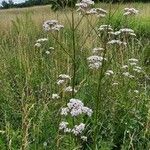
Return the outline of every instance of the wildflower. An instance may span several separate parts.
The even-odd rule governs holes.
[[[124,16],[133,15],[135,15],[139,13],[139,11],[134,8],[125,8],[124,11],[125,11]]]
[[[77,3],[76,6],[77,7],[84,9],[88,7],[88,4],[81,2],[79,3]]]
[[[135,66],[136,69],[142,70],[142,68],[138,66]]]
[[[137,68],[133,68],[133,71],[140,73],[142,70]]]
[[[47,142],[44,142],[43,145],[45,147],[47,147]]]
[[[97,54],[99,51],[103,51],[104,49],[105,48],[101,48],[97,47],[99,48],[95,48],[92,50],[93,54]]]
[[[72,116],[77,116],[83,113],[88,115],[90,117],[92,115],[93,111],[89,108],[84,106],[84,104],[78,99],[70,99],[70,101],[67,105],[69,109]]]
[[[94,63],[100,61],[104,60],[103,59],[103,57],[95,55],[91,56],[86,59],[91,63]]]
[[[103,59],[105,59],[106,61],[106,59],[100,56],[94,55],[87,58],[87,59],[89,63],[89,68],[92,69],[98,69],[102,64]]]
[[[88,11],[86,11],[86,14],[89,15],[93,14],[97,14],[97,12],[95,8],[93,8]]]
[[[107,13],[107,11],[101,8],[93,8],[88,11],[86,11],[86,14],[89,15],[94,14],[95,15],[96,13],[97,17],[105,17]]]
[[[136,35],[135,33],[129,33],[129,35],[133,36],[137,36]]]
[[[62,121],[59,125],[59,130],[63,130],[67,128],[67,125],[70,123]]]
[[[138,59],[132,58],[128,60],[130,61],[128,62],[138,62]]]
[[[134,30],[128,28],[125,28],[118,30],[122,33],[134,33]]]
[[[70,100],[67,105],[67,107],[61,109],[61,113],[59,114],[66,116],[69,114],[73,117],[77,117],[78,115],[85,114],[89,116],[90,118],[93,112],[90,108],[84,106],[83,102],[82,101],[78,99],[73,98],[71,99]],[[76,125],[71,129],[66,126],[68,126],[68,122],[64,122],[64,121],[60,123],[59,128],[59,129],[64,131],[65,133],[69,133],[71,132],[76,136],[80,134],[84,131],[85,127],[85,124],[83,123],[78,124],[80,125]]]
[[[80,2],[85,3],[88,5],[93,5],[94,3],[94,1],[90,0],[83,0]]]
[[[67,116],[69,111],[69,108],[67,106],[66,108],[62,108],[61,111],[61,115]]]
[[[54,50],[54,47],[49,47],[50,50]]]
[[[82,109],[84,105],[83,104],[80,100],[76,99],[71,99],[69,103],[67,105],[70,110],[71,117],[72,116],[77,116],[81,114],[82,114]]]
[[[59,24],[55,25],[53,28],[52,26],[52,30],[57,31],[58,31],[63,28],[65,28],[63,27],[65,26]]]
[[[130,65],[133,66],[137,65],[137,63],[135,62],[131,62]]]
[[[132,36],[136,36],[137,35],[133,32],[135,31],[129,28],[124,28],[119,30],[120,33]]]
[[[60,85],[65,83],[69,80],[71,80],[71,77],[68,75],[64,74],[60,74],[59,77],[58,81],[57,79],[57,84]]]
[[[60,74],[59,77],[61,79],[66,79],[64,80],[68,79],[71,80],[71,77],[68,75],[64,74]]]
[[[113,31],[112,27],[109,25],[101,25],[98,29],[98,31],[109,31],[107,32]]]
[[[62,121],[59,125],[59,130],[62,130],[66,133],[70,133],[71,131],[72,130],[66,127],[70,124],[67,122]]]
[[[57,80],[57,85],[60,85],[64,83],[66,81],[64,80]]]
[[[124,69],[128,68],[128,65],[124,65],[123,64],[122,69]]]
[[[126,46],[128,44],[125,42],[123,42],[119,40],[112,40],[107,43],[108,44],[113,44],[111,45],[115,44],[122,45]]]
[[[114,82],[112,85],[114,86],[119,84],[120,83]]]
[[[71,86],[69,86],[65,88],[65,92],[72,92],[73,90]],[[75,94],[77,91],[75,88],[74,90]]]
[[[40,46],[41,48],[41,44],[40,43],[36,43],[34,46],[39,48]]]
[[[116,36],[121,34],[121,32],[119,31],[115,31],[117,32],[107,32],[112,35],[116,35]]]
[[[101,8],[96,8],[97,13],[100,14],[107,14],[107,11]]]
[[[97,17],[99,17],[103,18],[107,15],[103,14],[97,14]]]
[[[81,138],[83,141],[87,141],[87,137],[85,136],[81,136]]]
[[[64,26],[60,24],[59,25],[57,20],[47,20],[49,21],[45,21],[43,25],[44,30],[47,31],[58,31],[63,28],[64,28]]]
[[[48,41],[48,38],[41,38],[36,41],[38,43]]]
[[[73,129],[72,128],[72,133],[76,136],[80,134],[84,131],[85,127],[85,125],[86,124],[82,123],[78,125],[75,125]]]
[[[123,75],[125,76],[129,76],[131,74],[128,72],[124,72]]]
[[[52,94],[52,99],[59,99],[61,97],[57,94]]]
[[[102,65],[102,63],[100,62],[97,62],[89,64],[89,68],[92,69],[96,69],[96,70],[100,68]]]
[[[87,114],[90,118],[93,112],[92,109],[91,109],[87,107],[82,107],[82,109],[83,113]]]
[[[90,0],[82,0],[81,2],[76,4],[76,7],[78,7],[77,11],[83,13],[84,14],[88,13],[88,8],[92,5],[94,5],[94,1]]]
[[[137,94],[139,94],[139,91],[137,90],[132,91]]]
[[[70,133],[71,131],[71,129],[69,128],[65,128],[64,131],[66,133]]]
[[[129,74],[129,78],[134,78],[136,76],[130,75]]]
[[[48,51],[44,52],[48,55],[50,54],[50,51]]]
[[[109,76],[114,74],[115,73],[111,70],[107,70],[105,74]]]
[[[128,72],[124,72],[123,75],[126,77],[133,78],[135,77]]]

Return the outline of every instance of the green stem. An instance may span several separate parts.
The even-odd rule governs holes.
[[[75,41],[76,43],[75,38],[75,28],[74,15],[74,11],[72,8],[72,42],[73,56],[73,71],[72,86],[72,98],[74,98],[75,94],[74,90],[75,86],[75,82],[76,72],[76,46]]]

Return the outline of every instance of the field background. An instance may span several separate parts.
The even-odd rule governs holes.
[[[20,149],[25,150],[29,149],[34,150],[67,150],[80,149],[77,144],[66,135],[59,133],[58,128],[61,118],[59,112],[60,108],[66,104],[66,100],[72,97],[69,95],[62,96],[62,100],[53,100],[51,97],[52,93],[57,93],[61,94],[61,90],[56,85],[57,78],[60,74],[64,73],[72,75],[72,64],[71,60],[66,53],[62,50],[61,46],[51,35],[44,32],[42,26],[44,21],[51,19],[57,19],[66,27],[58,36],[59,40],[67,50],[68,53],[72,54],[72,34],[69,25],[71,18],[71,11],[69,8],[63,11],[53,12],[48,5],[47,6],[34,7],[18,9],[0,10],[0,150],[16,150]],[[131,40],[128,55],[124,57],[126,63],[128,58],[135,58],[139,59],[139,65],[143,68],[144,72],[141,76],[137,74],[137,81],[127,81],[116,75],[113,79],[103,78],[106,82],[102,82],[102,101],[100,106],[99,133],[99,137],[98,150],[115,150],[116,146],[120,150],[150,150],[150,96],[149,98],[150,82],[149,78],[150,70],[150,4],[137,3],[117,4],[110,5],[101,3],[97,6],[111,11],[113,15],[110,19],[111,24],[116,30],[124,27],[125,23],[122,17],[122,12],[125,7],[134,7],[140,11],[138,15],[128,20],[128,27],[133,29],[137,35],[137,40]],[[76,85],[80,90],[76,96],[83,99],[84,103],[94,110],[95,106],[93,102],[96,96],[98,73],[90,72],[87,67],[86,59],[90,54],[90,49],[97,46],[102,45],[100,41],[96,41],[94,31],[87,35],[90,30],[90,25],[84,18],[76,33],[77,64],[78,68],[77,70]],[[92,143],[94,124],[92,119],[79,118],[88,122],[87,134],[89,135],[89,140],[85,143],[79,142],[83,147],[84,150],[95,150],[90,147]],[[117,72],[121,66],[120,55],[115,53],[118,63],[114,62],[109,67]],[[49,38],[48,43],[44,43],[41,49],[35,47],[36,40],[45,37]],[[95,18],[90,18],[91,25],[96,26],[107,23],[103,19],[97,22]],[[114,88],[111,83],[117,81],[121,83],[119,88]],[[45,53],[51,46],[56,49],[48,55]],[[80,20],[80,17],[75,10],[75,22]],[[139,96],[132,92],[129,95],[129,91],[139,90]]]

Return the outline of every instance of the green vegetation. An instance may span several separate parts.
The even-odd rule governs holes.
[[[108,13],[105,18],[98,18],[92,15],[86,16],[80,15],[75,10],[69,9],[54,12],[49,9],[49,6],[20,9],[1,10],[0,15],[0,61],[0,149],[5,150],[9,149],[16,150],[20,149],[25,150],[92,150],[113,150],[117,149],[122,150],[150,150],[150,82],[150,45],[149,41],[150,35],[149,4],[138,3],[122,5],[111,5],[102,3],[95,6],[108,10]],[[61,115],[61,109],[67,107],[67,103],[73,98],[78,99],[82,101],[86,107],[90,108],[93,112],[91,116],[84,113],[76,117],[69,115],[65,116]],[[97,31],[102,24],[107,24],[111,25],[114,31],[126,28],[132,28],[137,36],[131,36],[124,34],[117,37],[108,33],[108,28],[104,31]],[[72,133],[65,133],[61,130],[59,130],[59,126],[62,121],[66,121],[70,124],[67,126],[71,128],[81,123],[85,123],[85,128],[81,135],[76,136]],[[59,32],[46,32],[43,28],[43,23],[49,19],[57,19],[59,24],[65,25]],[[123,16],[123,9],[129,5],[134,7],[140,11],[136,16]],[[90,69],[89,66],[93,62],[86,58],[94,55],[99,56],[96,58],[104,58],[97,63],[101,66],[97,69]],[[118,45],[107,44],[115,39],[128,43],[122,43]],[[58,75],[65,74],[69,75],[71,79],[63,79]],[[103,48],[102,51],[93,52],[92,48]],[[78,91],[69,91],[64,89],[69,86]],[[61,80],[65,80],[62,86],[57,84]],[[87,140],[82,137],[86,136]]]

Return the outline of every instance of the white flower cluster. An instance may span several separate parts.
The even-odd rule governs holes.
[[[89,64],[89,68],[92,69],[99,69],[102,65],[102,64],[103,59],[107,60],[106,59],[102,57],[97,55],[93,55],[87,58]]]
[[[117,36],[121,34],[124,35],[124,34],[127,35],[135,36],[137,35],[133,32],[135,31],[129,28],[122,28],[124,29],[120,29],[119,31],[112,32],[108,32],[109,34]]]
[[[43,27],[45,31],[58,31],[63,28],[64,28],[64,26],[60,24],[59,25],[57,20],[48,20],[44,22]]]
[[[126,77],[133,78],[135,77],[128,72],[123,72],[123,75]]]
[[[134,8],[125,8],[124,11],[125,11],[124,16],[133,15],[135,15],[139,13],[139,11]]]
[[[90,0],[82,0],[81,2],[76,4],[76,7],[78,7],[77,11],[84,15],[96,15],[98,17],[105,17],[107,13],[107,11],[101,8],[91,8],[90,10],[90,6],[93,5],[94,5],[94,1]]]
[[[92,51],[93,54],[98,54],[99,52],[104,51],[104,48],[96,47],[98,48],[93,48]]]
[[[52,94],[52,99],[59,99],[61,97],[57,94],[56,93]]]
[[[85,136],[81,136],[81,138],[83,141],[87,141],[87,137]]]
[[[122,69],[127,69],[128,67],[128,65],[124,65],[123,64]]]
[[[90,117],[91,117],[91,116],[93,112],[90,108],[84,106],[83,102],[80,101],[82,100],[72,98],[67,105],[67,107],[61,109],[61,113],[59,113],[63,116],[66,116],[70,114],[73,117],[77,117],[79,115],[85,114]],[[59,125],[59,130],[63,130],[65,133],[69,132],[67,133],[71,133],[75,135],[76,136],[81,135],[85,128],[85,124],[83,123],[78,124],[80,125],[75,125],[75,126],[71,128],[71,126],[69,129],[68,125],[69,127],[69,123],[67,122],[62,121]],[[81,139],[85,141],[88,139],[84,136],[81,136]]]
[[[110,31],[112,32],[108,32],[109,34],[114,35],[116,36],[121,34],[121,32],[119,31],[114,31],[116,32]]]
[[[115,73],[111,70],[107,70],[105,74],[109,76],[113,75]]]
[[[80,125],[76,125],[72,128],[74,129],[68,128],[69,123],[68,122],[64,122],[64,121],[60,123],[59,126],[59,130],[62,130],[66,133],[72,133],[76,136],[81,135],[85,128],[85,124],[83,123],[78,124]],[[84,136],[81,136],[81,140],[82,139],[86,141],[88,139]]]
[[[126,46],[128,44],[125,42],[123,42],[119,40],[112,40],[107,43],[108,44],[114,45],[114,44],[122,46]]]
[[[63,90],[66,92],[72,92],[73,90],[73,88],[70,86],[67,87]],[[77,93],[77,90],[74,88],[74,92]]]
[[[110,26],[112,25],[101,25],[98,29],[98,31],[107,31],[108,32],[113,31],[112,27]]]
[[[85,127],[85,125],[86,124],[82,123],[78,125],[75,125],[73,129],[72,128],[72,133],[76,136],[80,134],[84,131]]]
[[[66,127],[70,124],[67,122],[62,121],[59,125],[59,130],[62,130],[66,133],[70,133],[71,131],[72,130]]]
[[[97,16],[100,17],[105,17],[107,13],[107,11],[101,8],[96,8]]]
[[[48,38],[41,38],[36,41],[38,43],[48,41]]]
[[[47,39],[49,38],[41,38],[37,40],[35,45],[34,46],[39,48],[40,46],[41,48],[41,43],[49,40]]]
[[[137,35],[133,32],[135,31],[129,28],[124,28],[119,30],[120,32],[120,33],[133,36],[135,36]]]
[[[133,71],[137,72],[138,73],[142,72],[142,68],[137,65],[138,61],[138,59],[132,58],[130,60],[129,58],[129,63],[132,67],[133,65]]]
[[[138,73],[142,72],[142,68],[137,65],[138,61],[138,59],[132,58],[130,59],[129,60],[129,64],[131,67],[132,71],[134,71]],[[128,72],[123,72],[123,75],[130,78],[134,78],[135,77]],[[127,65],[124,65],[123,64],[122,69],[128,69],[131,68]]]
[[[90,118],[93,112],[90,108],[84,106],[84,104],[78,99],[70,99],[70,102],[68,103],[66,108],[62,108],[61,111],[61,115],[67,116],[69,112],[71,115],[72,116],[77,116],[83,114],[85,114],[89,116]]]
[[[56,85],[58,85],[62,88],[63,92],[68,93],[72,93],[74,90],[74,93],[77,93],[77,88],[76,90],[75,86],[73,90],[72,86],[68,86],[68,84],[71,79],[71,77],[69,75],[65,74],[60,74],[56,83],[58,84]]]
[[[41,47],[41,43],[36,43],[34,46],[38,48]]]
[[[59,79],[57,81],[57,85],[61,85],[65,83],[69,80],[71,80],[71,77],[68,75],[64,74],[60,74],[59,77]]]
[[[83,13],[81,14],[85,14],[89,9],[91,5],[94,5],[94,1],[90,0],[82,0],[81,2],[76,4],[76,7],[78,7],[77,11]]]
[[[96,15],[98,17],[105,17],[107,13],[107,11],[101,8],[93,8],[91,9],[87,11],[86,10],[86,15]]]

